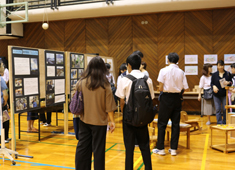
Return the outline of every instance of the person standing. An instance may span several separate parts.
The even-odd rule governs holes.
[[[199,85],[200,91],[199,89],[198,101],[201,101],[201,91],[203,88],[204,92],[205,95],[205,91],[211,89],[211,79],[212,65],[210,64],[204,64],[202,72],[202,75],[200,79]],[[209,99],[204,99],[203,104],[204,108],[203,106],[204,115],[207,115],[208,120],[206,124],[206,125],[210,125],[211,124],[210,117],[212,114],[214,110],[214,105],[213,98]]]
[[[150,152],[149,141],[149,136],[148,129],[147,125],[136,127],[129,124],[128,123],[128,118],[126,113],[125,106],[128,102],[132,85],[132,80],[126,77],[123,77],[120,81],[119,85],[116,92],[116,96],[120,98],[121,111],[123,112],[123,130],[124,144],[126,149],[125,164],[125,170],[133,170],[133,155],[135,144],[135,138],[136,138],[140,149],[142,154],[144,165],[145,163],[145,170],[152,170],[151,156]],[[130,75],[131,75],[137,79],[143,78],[144,74],[139,70],[141,63],[141,58],[139,55],[135,54],[131,54],[127,59],[126,61],[127,65],[127,69]],[[147,81],[151,96],[152,100],[154,97],[154,92],[153,88],[152,81],[149,77]],[[123,100],[126,99],[126,101]]]
[[[91,166],[92,152],[94,153],[94,170],[105,170],[105,152],[106,136],[106,132],[108,121],[108,115],[111,121],[110,127],[110,131],[113,132],[115,128],[114,117],[114,110],[116,110],[116,105],[113,96],[110,84],[107,80],[106,75],[108,71],[102,58],[100,57],[94,57],[89,63],[86,69],[81,78],[76,85],[76,91],[82,91],[83,95],[84,109],[84,114],[81,114],[80,118],[79,127],[79,141],[77,145],[76,151],[75,162],[76,170],[91,170]]]
[[[147,65],[143,60],[140,67],[140,71],[145,75],[148,77],[149,77],[149,74],[147,70],[146,71]]]
[[[217,63],[217,67],[218,71],[212,74],[211,83],[211,87],[213,90],[213,98],[216,110],[216,114],[217,124],[226,124],[226,111],[225,107],[226,103],[226,93],[225,86],[231,86],[232,84],[232,77],[230,73],[224,70],[224,62],[223,60],[219,60]],[[222,110],[223,112],[223,121],[222,118]],[[221,106],[222,104],[222,108]]]
[[[179,57],[177,53],[170,53],[168,56],[168,60],[169,66],[166,67],[160,70],[159,75],[157,80],[159,83],[159,90],[163,92],[160,97],[160,103],[158,119],[158,135],[157,148],[152,151],[160,155],[165,155],[164,145],[165,135],[165,131],[168,122],[170,118],[172,122],[171,145],[171,149],[169,149],[169,151],[173,157],[177,155],[176,149],[177,151],[178,145],[179,136],[180,128],[180,123],[181,101],[181,92],[184,88],[186,90],[188,89],[188,85],[186,77],[183,71],[175,64],[179,61]]]

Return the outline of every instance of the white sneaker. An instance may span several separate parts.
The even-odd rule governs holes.
[[[42,126],[51,126],[51,124],[46,123]]]
[[[168,150],[169,152],[172,156],[176,156],[177,154],[176,150],[174,149],[170,149]]]
[[[153,149],[152,152],[160,155],[163,156],[165,155],[165,150],[163,149],[161,150],[157,149]]]
[[[206,125],[210,125],[211,123],[209,120],[206,124]]]

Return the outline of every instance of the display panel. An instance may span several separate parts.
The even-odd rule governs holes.
[[[15,113],[27,112],[30,111],[35,110],[40,108],[40,104],[39,100],[40,98],[39,77],[39,54],[38,50],[34,49],[30,49],[17,47],[12,47],[12,62],[13,92],[13,97],[15,105],[14,104],[15,109]]]

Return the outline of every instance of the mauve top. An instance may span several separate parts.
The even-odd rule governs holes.
[[[117,109],[113,94],[111,89],[111,85],[109,84],[106,85],[105,88],[100,87],[93,91],[88,89],[88,87],[86,85],[86,79],[85,79],[83,80],[82,81],[82,89],[84,104],[84,113],[80,118],[84,123],[92,125],[96,125],[103,126],[108,124],[108,112],[111,112],[116,110]]]

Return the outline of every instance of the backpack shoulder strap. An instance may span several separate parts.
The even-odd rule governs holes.
[[[148,76],[145,75],[143,78],[146,82],[148,80]]]
[[[137,79],[133,76],[129,74],[125,76],[132,81],[136,80]]]

